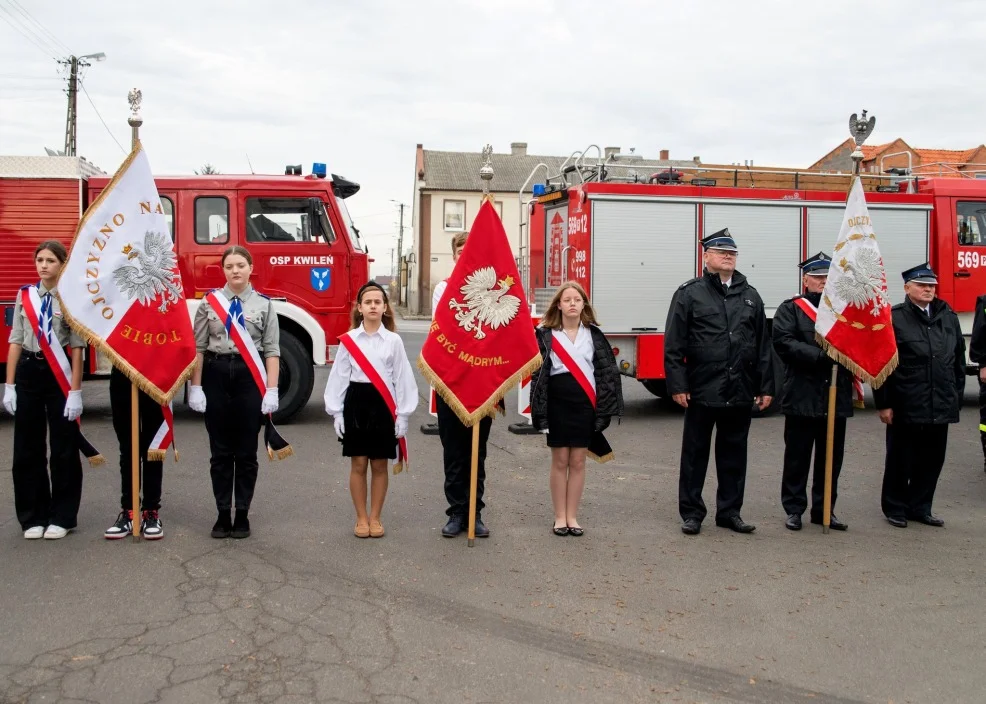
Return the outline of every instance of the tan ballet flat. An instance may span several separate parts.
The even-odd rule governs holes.
[[[371,534],[371,530],[369,525],[364,523],[356,523],[354,530],[354,535],[359,538],[368,538]]]
[[[385,534],[385,530],[382,524],[378,521],[371,521],[369,528],[369,536],[372,538],[382,538]]]

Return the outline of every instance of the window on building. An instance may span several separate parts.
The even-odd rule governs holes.
[[[986,246],[986,202],[957,202],[956,207],[957,235],[958,244],[966,246]]]
[[[174,211],[174,206],[172,201],[169,197],[161,196],[161,202],[162,208],[164,212],[172,242],[174,242],[175,238]]]
[[[503,216],[503,201],[495,201],[494,203],[496,211],[502,222]]]
[[[194,204],[195,214],[195,241],[200,244],[226,244],[229,240],[229,205],[226,197],[197,197]]]
[[[315,223],[318,213],[314,212],[312,199],[302,198],[247,198],[246,203],[246,238],[248,242],[308,242],[321,241],[321,223]]]
[[[451,232],[460,232],[465,230],[465,200],[444,200],[444,230]]]

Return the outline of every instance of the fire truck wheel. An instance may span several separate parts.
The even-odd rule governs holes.
[[[647,380],[640,380],[643,385],[649,392],[658,397],[663,398],[668,397],[666,381],[663,379],[645,379]]]
[[[279,409],[274,415],[274,422],[281,423],[288,421],[307,404],[314,386],[314,367],[310,353],[302,343],[292,334],[282,330],[280,337],[280,371],[278,387],[279,391]]]

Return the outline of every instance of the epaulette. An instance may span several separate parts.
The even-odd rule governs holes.
[[[262,293],[256,289],[254,289],[254,293],[255,293],[265,299],[270,300],[269,296]]]
[[[679,290],[683,289],[690,285],[698,282],[702,280],[702,277],[697,277],[683,283],[679,286]]]

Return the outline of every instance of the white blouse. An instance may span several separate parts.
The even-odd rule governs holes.
[[[398,416],[409,417],[417,407],[419,396],[412,369],[400,336],[382,327],[376,333],[370,334],[361,325],[349,333],[360,349],[383,363],[384,369],[379,371],[394,393]],[[339,344],[324,392],[325,409],[328,414],[334,416],[342,413],[346,393],[350,382],[370,383],[369,379],[344,346]]]
[[[594,368],[593,359],[594,348],[591,333],[588,328],[580,323],[574,344],[577,356],[576,358],[581,357],[588,363],[589,368]],[[552,376],[563,373],[570,373],[564,362],[552,351],[550,355],[551,366],[550,375]],[[557,330],[559,334],[565,335],[564,330]]]

